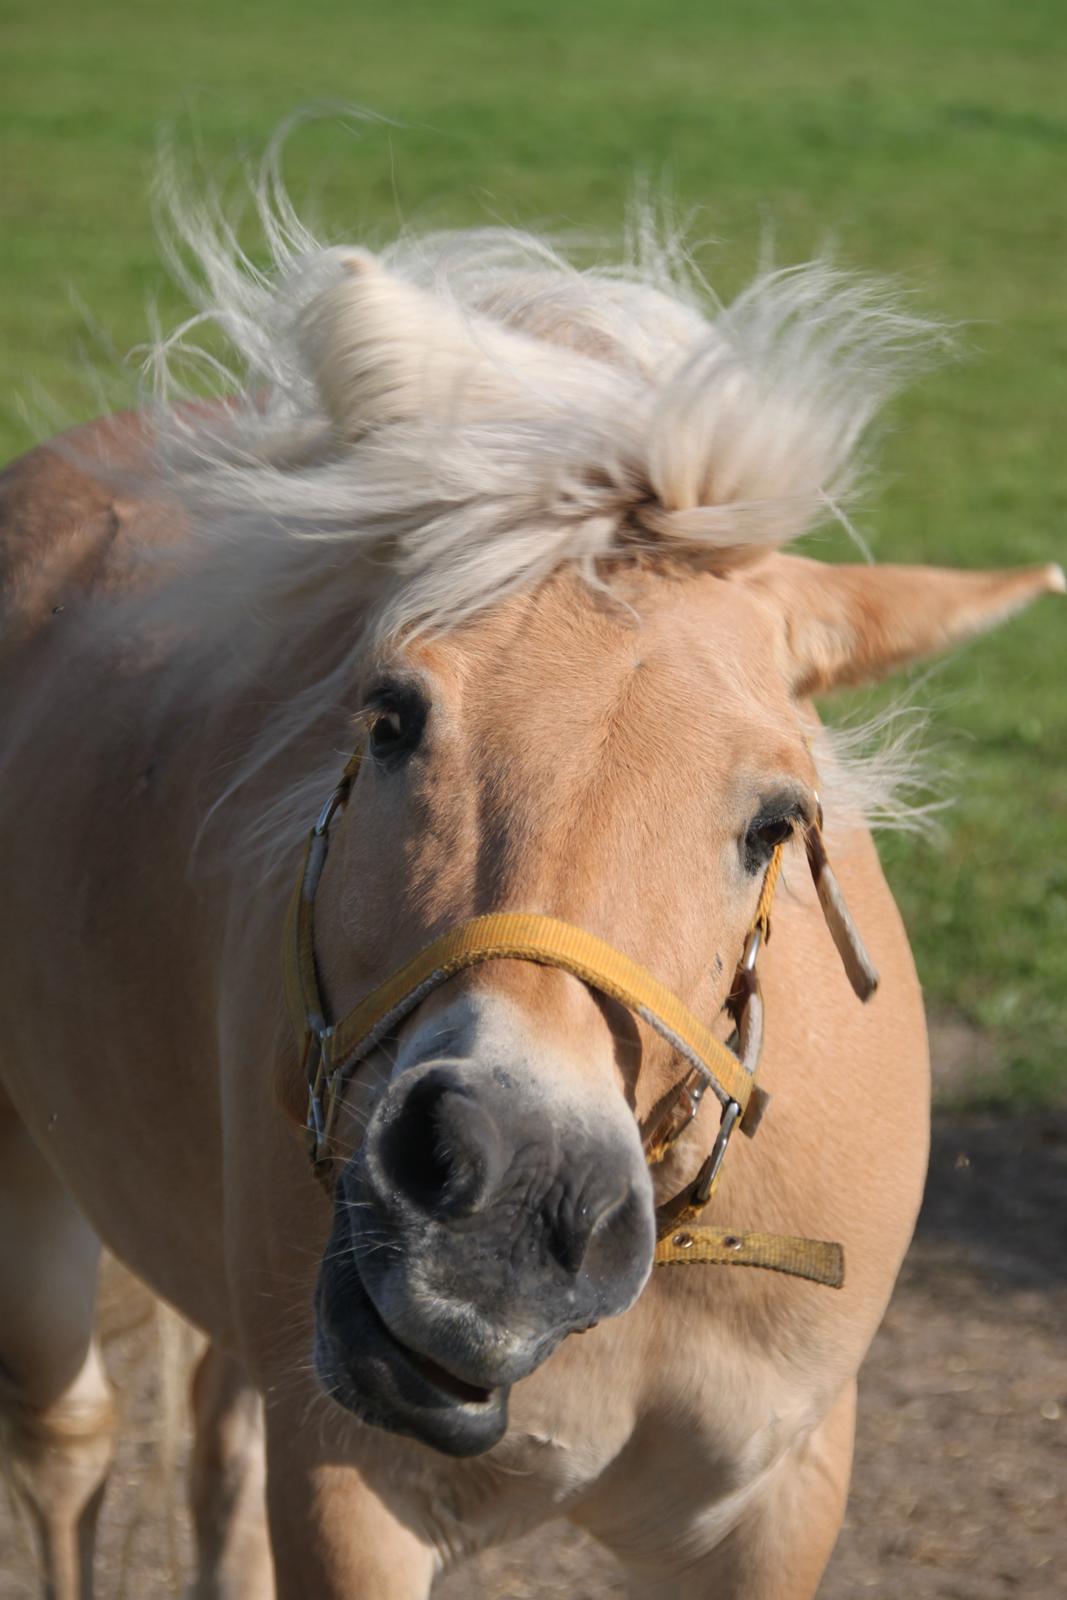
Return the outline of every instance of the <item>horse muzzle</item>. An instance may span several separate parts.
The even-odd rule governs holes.
[[[448,1059],[398,1072],[376,1109],[359,1150],[343,1168],[336,1187],[333,1227],[321,1268],[316,1298],[316,1366],[323,1385],[335,1399],[369,1423],[407,1434],[454,1456],[480,1453],[494,1445],[506,1429],[509,1388],[540,1365],[566,1336],[626,1310],[638,1297],[651,1269],[655,1240],[652,1187],[635,1124],[620,1096],[620,1116],[592,1116],[546,1092],[529,1071]]]

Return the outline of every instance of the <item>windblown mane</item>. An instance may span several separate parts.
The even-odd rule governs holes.
[[[728,307],[717,302],[674,237],[641,218],[625,261],[580,270],[543,239],[502,227],[401,238],[378,254],[318,243],[298,221],[275,174],[257,196],[270,263],[254,265],[216,204],[169,201],[171,259],[199,312],[150,352],[156,403],[156,467],[194,528],[200,625],[253,680],[261,664],[320,640],[316,681],[301,683],[233,777],[231,789],[280,751],[313,710],[341,704],[371,630],[443,629],[570,563],[595,581],[612,561],[652,550],[710,568],[727,567],[799,537],[842,510],[857,482],[865,434],[879,407],[929,344],[934,328],[896,308],[882,288],[818,263],[764,275]],[[187,407],[178,374],[189,359],[214,371],[227,404]],[[207,323],[220,332],[230,352],[225,362],[197,348],[196,333]],[[263,838],[276,834],[275,818],[264,819]]]

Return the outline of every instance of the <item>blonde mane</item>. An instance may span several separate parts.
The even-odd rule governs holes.
[[[322,245],[300,224],[273,170],[256,194],[269,263],[252,262],[217,204],[166,197],[170,258],[198,312],[150,350],[156,424],[154,467],[194,532],[191,573],[174,588],[186,618],[195,612],[201,642],[250,682],[317,646],[313,682],[293,671],[293,692],[227,782],[227,794],[286,747],[310,718],[338,713],[369,641],[395,630],[443,630],[570,564],[598,583],[607,564],[651,550],[721,569],[798,538],[843,509],[859,480],[865,435],[880,406],[938,335],[932,324],[902,312],[880,287],[818,263],[763,275],[729,306],[719,305],[672,234],[641,217],[624,261],[580,270],[544,239],[502,227],[401,238],[374,256],[360,248]],[[224,406],[190,405],[179,376],[187,363],[214,373]],[[227,358],[206,354],[197,339],[206,324],[225,340]],[[873,808],[890,816],[883,759]],[[300,807],[322,774],[308,774],[290,801]],[[280,818],[272,813],[255,832],[276,842]],[[849,754],[851,796],[860,792]]]

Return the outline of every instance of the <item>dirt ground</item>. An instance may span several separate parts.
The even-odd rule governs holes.
[[[1067,1562],[1067,1113],[1014,1121],[943,1115],[936,1120],[929,1185],[917,1236],[862,1376],[855,1474],[847,1520],[820,1594],[826,1600],[866,1595],[888,1600],[1063,1600]],[[164,1516],[165,1479],[155,1469],[152,1322],[130,1325],[129,1297],[104,1296],[109,1364],[130,1418],[103,1519],[99,1591],[104,1600],[171,1600],[181,1593],[187,1531],[182,1520]],[[551,1524],[516,1545],[488,1554],[439,1586],[439,1600],[607,1600],[625,1593],[613,1561],[592,1542],[562,1524]],[[0,1600],[36,1597],[26,1532],[0,1507]],[[177,1546],[169,1549],[164,1527],[177,1525]],[[173,1462],[173,1493],[180,1484],[181,1459]]]

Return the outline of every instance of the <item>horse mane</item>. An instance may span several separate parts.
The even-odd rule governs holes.
[[[318,242],[300,221],[272,169],[255,191],[268,262],[251,260],[216,200],[183,198],[176,185],[164,186],[165,240],[172,265],[197,311],[149,349],[154,435],[153,475],[180,506],[194,556],[171,591],[184,619],[196,614],[200,644],[253,683],[267,662],[282,680],[291,653],[294,691],[226,783],[231,793],[330,704],[341,707],[370,637],[453,627],[498,600],[571,565],[598,584],[614,562],[656,555],[721,570],[802,536],[845,508],[861,477],[868,428],[885,400],[922,359],[938,330],[901,309],[883,287],[820,262],[762,275],[730,305],[719,304],[673,232],[640,213],[621,261],[580,269],[549,241],[508,227],[401,236],[378,253]],[[209,371],[225,404],[191,403],[181,375]],[[295,670],[313,640],[318,665],[310,680]],[[883,760],[874,808],[890,816]],[[852,798],[860,791],[853,752],[836,761],[849,771]],[[291,804],[302,807],[321,774],[309,774]],[[256,831],[266,840],[279,837],[273,814]]]
[[[259,218],[270,257],[265,267],[250,260],[218,205],[166,193],[168,255],[198,311],[149,353],[160,420],[157,464],[202,536],[235,552],[244,597],[265,581],[273,593],[309,591],[321,577],[347,612],[366,603],[367,562],[387,583],[386,625],[446,627],[569,562],[592,571],[599,562],[654,547],[706,565],[724,565],[798,538],[846,504],[858,480],[864,434],[887,396],[914,368],[938,330],[895,304],[883,286],[818,263],[763,274],[728,307],[717,302],[674,235],[639,216],[623,261],[579,270],[546,240],[506,227],[401,237],[378,253],[320,244],[300,222],[276,176],[257,189]],[[189,360],[210,366],[230,400],[223,409],[183,411],[180,371]],[[223,358],[197,348],[194,335],[211,323],[228,347]]]

